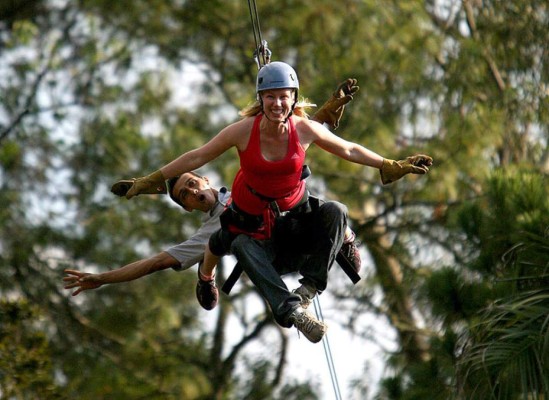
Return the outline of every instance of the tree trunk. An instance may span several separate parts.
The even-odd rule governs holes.
[[[403,282],[403,274],[399,260],[391,253],[391,241],[384,227],[378,226],[373,228],[371,234],[366,233],[366,237],[377,238],[368,242],[368,248],[373,259],[378,279],[384,295],[386,314],[392,325],[397,332],[402,349],[407,361],[411,363],[428,361],[430,357],[430,351],[429,346],[415,320],[413,314],[412,300]]]

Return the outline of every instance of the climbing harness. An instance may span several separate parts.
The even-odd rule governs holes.
[[[335,400],[342,400],[342,397],[335,367],[329,342],[327,334],[325,334],[322,340],[323,345],[326,358],[330,375],[331,381],[335,396]],[[324,320],[318,296],[314,296],[313,302],[317,319],[324,323]]]
[[[256,1],[254,0],[248,0],[248,4],[249,8],[252,27],[255,44],[255,49],[253,55],[254,60],[259,70],[260,69],[271,61],[271,57],[272,53],[269,49],[267,45],[267,41],[263,40],[259,20],[259,14],[258,16]]]

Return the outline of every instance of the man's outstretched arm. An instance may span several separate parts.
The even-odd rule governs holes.
[[[131,281],[161,270],[177,267],[181,264],[173,257],[166,252],[162,252],[147,259],[143,259],[124,266],[120,268],[106,272],[97,274],[83,272],[78,270],[68,269],[64,271],[67,275],[62,279],[65,283],[64,289],[70,289],[77,288],[71,295],[75,296],[84,291],[98,288],[105,284],[119,283]]]

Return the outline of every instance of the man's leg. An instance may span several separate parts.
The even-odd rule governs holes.
[[[216,307],[219,298],[219,294],[215,279],[215,269],[218,262],[219,258],[229,252],[231,242],[235,236],[222,229],[219,229],[211,235],[208,243],[205,249],[204,259],[202,263],[199,263],[197,284],[195,293],[199,303],[205,310],[211,310]]]
[[[209,245],[206,245],[204,262],[199,263],[198,272],[198,279],[196,289],[196,296],[199,303],[205,310],[211,310],[217,306],[219,295],[218,289],[215,282],[215,268],[218,262],[219,258],[211,253]]]
[[[347,228],[343,244],[336,258],[336,260],[355,285],[360,279],[359,273],[361,268],[361,256],[358,248],[361,243],[356,239],[356,235],[348,226]]]

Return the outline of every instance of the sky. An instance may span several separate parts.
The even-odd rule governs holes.
[[[369,340],[352,334],[343,326],[349,317],[346,312],[338,308],[330,289],[330,281],[338,281],[331,284],[340,288],[343,283],[351,290],[359,290],[358,285],[364,284],[368,269],[363,260],[362,279],[353,287],[344,272],[336,266],[330,273],[329,287],[317,299],[324,322],[329,326],[323,342],[311,343],[293,327],[285,330],[289,342],[288,355],[283,379],[288,382],[293,380],[311,383],[321,395],[321,400],[370,400],[375,395],[377,384],[383,373],[384,358],[387,350],[393,350],[395,346],[394,331],[385,321],[371,314],[361,315],[356,322],[359,331],[370,335],[374,340]],[[277,335],[271,335],[267,332],[263,334],[261,339],[247,346],[245,356],[250,357],[258,356],[277,357],[280,344]],[[243,332],[240,321],[230,319],[227,331],[233,333],[232,342],[230,336],[226,351],[240,339]],[[247,311],[263,312],[263,306],[259,299],[247,296],[246,301]],[[350,386],[352,381],[358,379],[367,382],[370,387],[367,394],[354,392]],[[290,290],[297,288],[299,284],[297,275],[284,275],[283,279]],[[205,322],[212,330],[217,319],[205,313]],[[235,260],[230,257],[228,262],[229,272]],[[238,293],[240,282],[236,283],[232,293]],[[310,307],[310,311],[313,315],[317,314],[313,303]],[[224,301],[225,294],[221,294],[220,301]],[[246,374],[242,369],[238,372]]]

